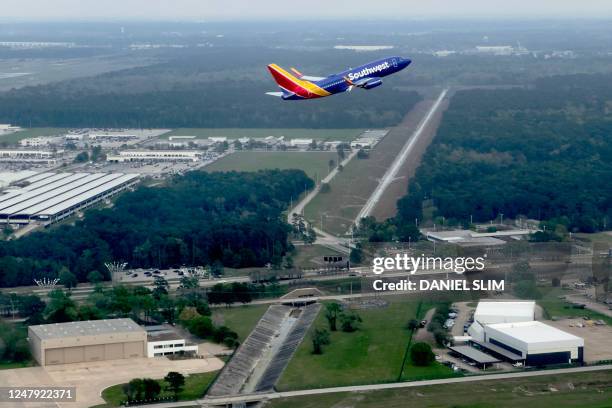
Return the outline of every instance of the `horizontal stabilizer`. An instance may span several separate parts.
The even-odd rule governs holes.
[[[266,92],[267,95],[278,97],[282,97],[283,96],[283,92]]]
[[[319,81],[327,78],[323,77],[309,76],[303,75],[300,79],[306,80],[309,81]]]
[[[297,78],[308,81],[319,81],[327,78],[323,77],[311,76],[303,75],[301,72],[294,68],[291,68],[291,70],[297,77]]]

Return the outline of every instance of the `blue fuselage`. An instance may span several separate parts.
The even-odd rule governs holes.
[[[344,92],[348,89],[350,85],[346,80],[346,78],[354,82],[368,78],[381,78],[395,73],[407,67],[411,62],[411,60],[399,57],[390,57],[371,62],[360,66],[356,68],[349,69],[340,73],[332,75],[315,83],[332,94]]]

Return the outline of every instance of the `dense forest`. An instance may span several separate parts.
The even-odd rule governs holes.
[[[170,61],[147,66],[116,71],[95,76],[11,90],[0,94],[0,123],[10,123],[30,127],[153,127],[266,128],[360,128],[394,126],[421,98],[417,92],[397,90],[393,87],[399,80],[389,77],[384,86],[371,91],[360,90],[315,101],[297,101],[289,102],[264,94],[279,89],[267,71],[266,65],[275,61],[287,66],[290,57],[294,62],[304,58],[300,53],[237,48],[187,52],[168,57]],[[346,63],[367,63],[363,56],[353,56],[336,61],[335,69],[346,69]],[[316,72],[331,74],[328,55],[318,66]],[[316,57],[321,59],[324,53],[316,53]]]
[[[472,215],[474,221],[487,221],[503,215],[506,219],[521,216],[536,219],[549,220],[575,231],[593,232],[609,226],[612,221],[612,189],[609,184],[612,177],[612,74],[578,75],[549,77],[538,81],[530,89],[466,90],[457,92],[445,114],[434,143],[430,146],[406,196],[398,202],[399,222],[414,222],[415,218],[423,218],[423,203],[433,203],[434,216],[443,216],[451,222],[467,223]]]
[[[67,269],[80,281],[85,281],[92,271],[107,275],[104,261],[127,261],[130,267],[150,267],[165,268],[183,265],[212,265],[219,262],[228,267],[262,266],[269,262],[279,264],[289,245],[287,238],[290,228],[281,216],[291,199],[295,199],[306,189],[313,188],[313,181],[300,170],[268,170],[248,173],[229,172],[225,173],[192,172],[171,179],[167,186],[155,188],[143,187],[120,196],[112,208],[88,211],[84,218],[73,225],[63,225],[44,232],[37,232],[16,240],[0,242],[0,286],[5,287],[32,284],[34,278],[57,276]]]

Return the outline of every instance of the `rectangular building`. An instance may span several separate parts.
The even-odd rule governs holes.
[[[110,162],[117,163],[137,161],[189,161],[196,162],[202,159],[202,153],[198,151],[172,150],[147,150],[143,151],[129,150],[122,151],[117,154],[107,155],[107,161]]]
[[[198,350],[198,345],[189,343],[186,342],[185,338],[174,331],[170,329],[163,328],[163,326],[156,326],[160,329],[151,328],[147,328],[147,357],[159,357],[177,354],[197,354]]]
[[[578,337],[538,321],[527,321],[523,322],[493,324],[485,326],[485,343],[489,343],[502,348],[521,357],[527,366],[538,366],[554,364],[566,364],[583,361],[584,340]]]
[[[33,221],[47,223],[56,222],[99,201],[107,199],[136,184],[139,178],[139,174],[107,173],[43,173],[20,181],[23,186],[19,188],[15,187],[0,193],[0,221],[10,224],[27,224]]]
[[[95,361],[122,359],[140,357],[145,357],[147,352],[147,332],[130,318],[95,320],[39,325],[35,325],[28,328],[28,339],[32,355],[39,364],[43,366],[48,365]]]

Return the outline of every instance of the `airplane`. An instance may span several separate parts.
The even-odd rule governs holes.
[[[269,72],[283,92],[267,92],[268,95],[279,97],[285,100],[298,100],[319,98],[350,91],[355,87],[368,90],[382,85],[382,77],[395,73],[407,67],[413,61],[397,56],[377,60],[327,77],[316,77],[303,75],[296,68],[291,68],[293,74],[274,64],[268,65]]]

